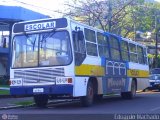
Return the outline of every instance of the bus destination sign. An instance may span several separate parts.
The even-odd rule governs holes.
[[[68,26],[67,19],[65,18],[61,18],[57,19],[48,19],[44,20],[30,21],[16,23],[13,27],[13,32],[16,33],[28,32],[37,31],[50,29],[59,28],[64,28]]]
[[[42,30],[54,28],[56,27],[56,22],[54,21],[51,21],[47,22],[43,22],[39,23],[27,24],[24,25],[24,31],[29,31]]]

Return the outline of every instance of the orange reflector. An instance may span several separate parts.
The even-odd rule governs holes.
[[[72,78],[68,78],[68,83],[72,83]]]
[[[9,85],[11,85],[11,80],[9,80]]]

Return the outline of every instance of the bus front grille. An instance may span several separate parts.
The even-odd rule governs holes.
[[[49,69],[39,69],[23,70],[15,70],[14,73],[14,78],[22,78],[23,80],[23,85],[40,85],[51,84],[55,84],[56,79],[57,75],[59,77],[64,77],[64,68],[51,68]]]

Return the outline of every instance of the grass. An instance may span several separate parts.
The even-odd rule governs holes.
[[[10,93],[10,91],[8,90],[0,90],[0,95],[9,95]]]
[[[19,105],[26,106],[31,105],[35,102],[31,101],[24,101],[22,102],[18,102],[14,104]]]
[[[0,87],[4,87],[9,88],[11,86],[7,85],[0,85]]]

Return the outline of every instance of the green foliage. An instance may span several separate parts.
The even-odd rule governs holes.
[[[10,91],[8,90],[0,90],[0,95],[9,95],[10,93]]]
[[[149,62],[151,60],[153,63],[149,63],[154,67],[151,68],[155,67],[155,55],[149,54],[148,55]],[[158,55],[157,58],[157,62],[156,65],[157,63],[156,67],[160,68],[160,55]],[[153,60],[154,61],[152,61],[152,60]]]
[[[70,5],[71,7],[70,13],[66,14],[66,15],[71,17],[74,18],[81,18],[80,21],[95,27],[108,31],[110,25],[111,25],[111,32],[126,37],[134,38],[135,34],[134,35],[135,31],[140,31],[144,32],[149,31],[153,32],[155,31],[155,27],[160,28],[160,25],[157,20],[159,20],[160,8],[160,3],[154,2],[156,3],[146,3],[145,0],[128,0],[125,2],[121,0],[111,0],[109,3],[108,0],[73,0],[74,5]],[[110,12],[109,9],[109,5],[112,9]],[[112,24],[108,24],[110,19],[111,23]]]
[[[21,102],[16,102],[15,104],[17,105],[28,106],[33,104],[35,102],[31,101],[25,101]]]
[[[80,22],[82,22],[91,26],[99,28],[105,31],[108,31],[110,27],[110,32],[123,36],[123,37],[127,37],[132,39],[137,38],[141,39],[141,36],[136,34],[136,31],[140,31],[144,33],[150,32],[154,33],[149,40],[152,42],[147,45],[155,45],[155,33],[160,30],[160,3],[158,2],[152,2],[154,3],[149,2],[145,2],[145,0],[124,0],[126,1],[120,0],[72,0],[74,1],[74,5],[70,5],[71,7],[70,13],[66,15],[69,16],[73,18],[73,19],[78,18]],[[148,57],[153,65],[155,61],[155,55],[153,55],[149,54]],[[158,55],[158,65],[160,68],[160,55]],[[148,41],[147,35],[144,34],[144,38],[146,37]]]
[[[154,58],[155,56],[151,54],[148,54],[148,58]]]
[[[159,55],[157,62],[157,67],[160,68],[160,57]]]
[[[133,32],[129,32],[127,36],[125,37],[129,38],[134,39],[135,33]]]

